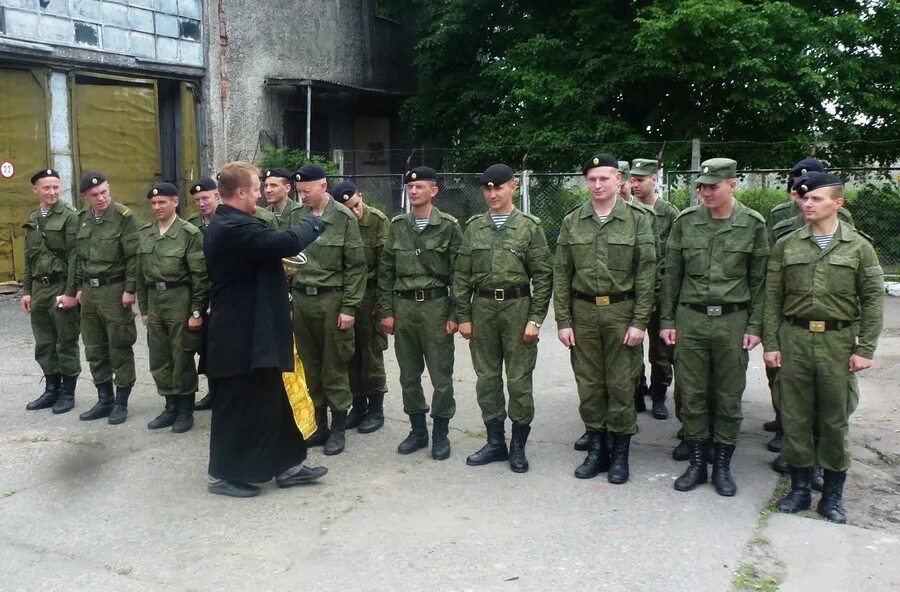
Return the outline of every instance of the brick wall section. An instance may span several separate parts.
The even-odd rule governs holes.
[[[202,0],[49,0],[47,7],[41,8],[37,0],[2,0],[5,10],[5,37],[57,46],[77,47],[188,66],[203,67],[203,58],[201,28]]]

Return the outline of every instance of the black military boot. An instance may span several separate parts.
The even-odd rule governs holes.
[[[348,410],[342,411],[332,411],[332,420],[330,433],[324,447],[324,453],[327,455],[336,455],[342,453],[345,448],[345,433]]]
[[[610,458],[606,431],[590,431],[590,443],[587,456],[581,465],[574,470],[575,477],[581,479],[589,479],[595,477],[600,473],[609,470],[610,464]]]
[[[629,452],[631,436],[632,435],[613,433],[613,444],[610,464],[607,477],[609,482],[615,484],[622,484],[628,481],[629,475]]]
[[[791,469],[787,462],[779,455],[772,461],[771,466],[774,471],[780,474],[790,474]]]
[[[583,452],[588,450],[590,445],[590,431],[586,430],[574,443],[574,449],[577,451],[581,451]]]
[[[715,462],[713,466],[711,479],[717,493],[722,496],[734,496],[737,490],[736,485],[731,474],[730,466],[733,453],[735,449],[735,445],[731,445],[715,443]]]
[[[769,451],[776,453],[780,453],[782,449],[782,432],[779,431],[774,434],[772,438],[768,441],[766,446]]]
[[[653,383],[650,387],[650,394],[652,402],[652,414],[655,419],[660,420],[664,420],[668,418],[669,414],[666,404],[665,405],[666,397],[667,385],[660,383]]]
[[[317,426],[316,430],[305,442],[308,447],[323,446],[329,438],[328,419],[328,407],[323,405],[315,408],[315,418]]]
[[[163,411],[146,425],[148,429],[153,430],[170,427],[174,424],[178,413],[178,397],[174,395],[165,395],[165,406]]]
[[[176,398],[176,418],[170,430],[174,433],[184,433],[190,430],[194,424],[194,419],[193,414],[195,403],[196,394],[192,393],[187,395],[178,395]]]
[[[698,485],[706,483],[708,479],[707,465],[704,453],[704,442],[698,441],[686,441],[689,449],[689,458],[690,464],[683,474],[674,482],[674,488],[678,491],[684,492],[693,490]]]
[[[70,411],[74,408],[75,391],[78,378],[76,374],[75,376],[62,376],[60,391],[59,397],[53,407],[52,414],[61,414]]]
[[[512,433],[509,448],[509,463],[510,467],[513,472],[522,473],[527,472],[529,468],[529,464],[525,454],[525,449],[528,437],[531,429],[530,425],[520,424],[513,421],[512,428]]]
[[[43,393],[36,399],[30,402],[26,406],[26,410],[39,410],[53,407],[59,397],[61,389],[61,375],[57,374],[49,374],[45,376],[45,388]]]
[[[432,458],[435,460],[446,460],[450,455],[451,448],[448,436],[449,432],[449,418],[443,417],[435,417],[433,420],[432,443]]]
[[[786,496],[780,499],[776,503],[776,507],[780,512],[789,513],[795,513],[810,509],[811,505],[811,501],[810,480],[812,472],[812,467],[806,467],[800,468],[791,466],[791,489]]]
[[[830,521],[839,524],[846,524],[846,518],[845,511],[842,502],[842,496],[846,478],[846,471],[831,471],[826,469],[824,472],[824,482],[822,495],[815,511]]]
[[[672,458],[677,461],[685,461],[689,460],[690,456],[690,447],[689,442],[685,441],[683,438],[679,438],[679,443],[673,450],[672,454]]]
[[[472,466],[478,466],[498,461],[505,461],[509,459],[509,454],[505,437],[504,421],[498,420],[486,421],[487,437],[487,443],[478,451],[472,454],[467,457],[466,464]]]
[[[195,403],[194,408],[195,411],[202,411],[211,409],[211,405],[215,394],[214,383],[212,380],[208,380],[208,393],[198,401]]]
[[[114,405],[109,415],[108,423],[112,425],[117,425],[125,422],[127,415],[127,410],[128,400],[132,389],[131,385],[127,387],[116,387],[116,391]]]
[[[353,397],[352,406],[348,414],[346,424],[346,429],[353,429],[357,428],[365,415],[368,407],[368,398],[364,395]]]
[[[384,415],[383,408],[384,394],[373,394],[368,397],[367,404],[367,412],[360,422],[357,431],[364,434],[368,433],[372,433],[380,429],[384,424]]]
[[[811,488],[813,491],[822,492],[824,487],[823,472],[822,468],[814,464],[812,471],[811,482]]]
[[[108,417],[114,405],[114,395],[112,382],[107,382],[98,384],[96,386],[98,393],[98,402],[89,410],[83,413],[79,416],[80,420],[87,421]]]
[[[646,379],[643,375],[637,378],[634,394],[634,403],[636,412],[640,413],[646,411],[646,406],[645,397],[650,393],[646,381]]]
[[[711,465],[715,465],[716,455],[716,447],[712,433],[709,438],[704,443],[704,456],[707,463]]]
[[[409,415],[411,426],[411,430],[407,437],[399,444],[397,450],[399,454],[406,455],[428,446],[429,440],[425,413],[416,413]]]

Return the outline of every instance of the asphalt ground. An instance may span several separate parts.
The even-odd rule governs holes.
[[[854,482],[856,464],[848,481],[849,526],[835,526],[809,516],[773,516],[766,512],[780,479],[769,467],[762,423],[772,417],[760,350],[752,352],[744,403],[744,424],[732,467],[739,493],[733,498],[718,497],[710,484],[688,493],[675,492],[671,485],[686,465],[670,459],[678,423],[641,414],[631,450],[631,479],[626,485],[609,485],[604,476],[580,481],[572,473],[583,457],[571,444],[583,432],[568,354],[558,341],[552,320],[543,326],[535,383],[536,416],[527,449],[531,471],[514,475],[505,462],[468,468],[464,458],[483,444],[484,430],[475,398],[473,373],[466,343],[458,337],[454,377],[458,410],[451,424],[452,457],[438,463],[425,450],[403,457],[395,449],[409,431],[400,401],[397,367],[391,347],[386,354],[389,380],[385,428],[371,435],[349,432],[346,453],[331,458],[313,448],[309,463],[330,468],[319,484],[282,490],[269,483],[257,499],[232,499],[206,493],[209,412],[197,412],[195,429],[183,435],[145,429],[162,407],[149,374],[145,334],[140,330],[136,351],[138,378],[125,425],[77,420],[96,400],[85,362],[74,411],[57,417],[47,411],[25,412],[24,405],[41,391],[29,323],[13,297],[1,297],[0,316],[0,590],[358,590],[523,591],[530,590],[733,590],[750,566],[789,589],[888,590],[900,587],[900,528],[892,518],[897,498],[897,468],[864,445],[860,454],[878,457],[884,501],[871,508]],[[862,403],[856,415],[889,462],[900,449],[895,411],[900,362],[900,299],[888,299],[888,327],[881,351],[890,362],[861,381]],[[823,586],[810,586],[810,573],[823,580]]]

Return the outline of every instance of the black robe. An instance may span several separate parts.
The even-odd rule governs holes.
[[[211,309],[207,350],[207,374],[214,383],[216,393],[212,405],[209,474],[213,477],[242,482],[263,482],[306,459],[306,447],[293,419],[291,408],[284,391],[281,374],[294,369],[288,290],[280,259],[297,254],[317,238],[323,227],[321,221],[311,215],[284,232],[274,231],[256,218],[224,204],[219,206],[204,236],[204,249],[211,282]]]

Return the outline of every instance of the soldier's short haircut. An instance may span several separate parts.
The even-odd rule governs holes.
[[[237,190],[241,188],[249,190],[252,186],[254,176],[257,180],[260,176],[260,170],[251,163],[243,161],[236,161],[227,164],[220,170],[217,176],[218,187],[220,194],[223,199],[228,199],[234,196]]]

